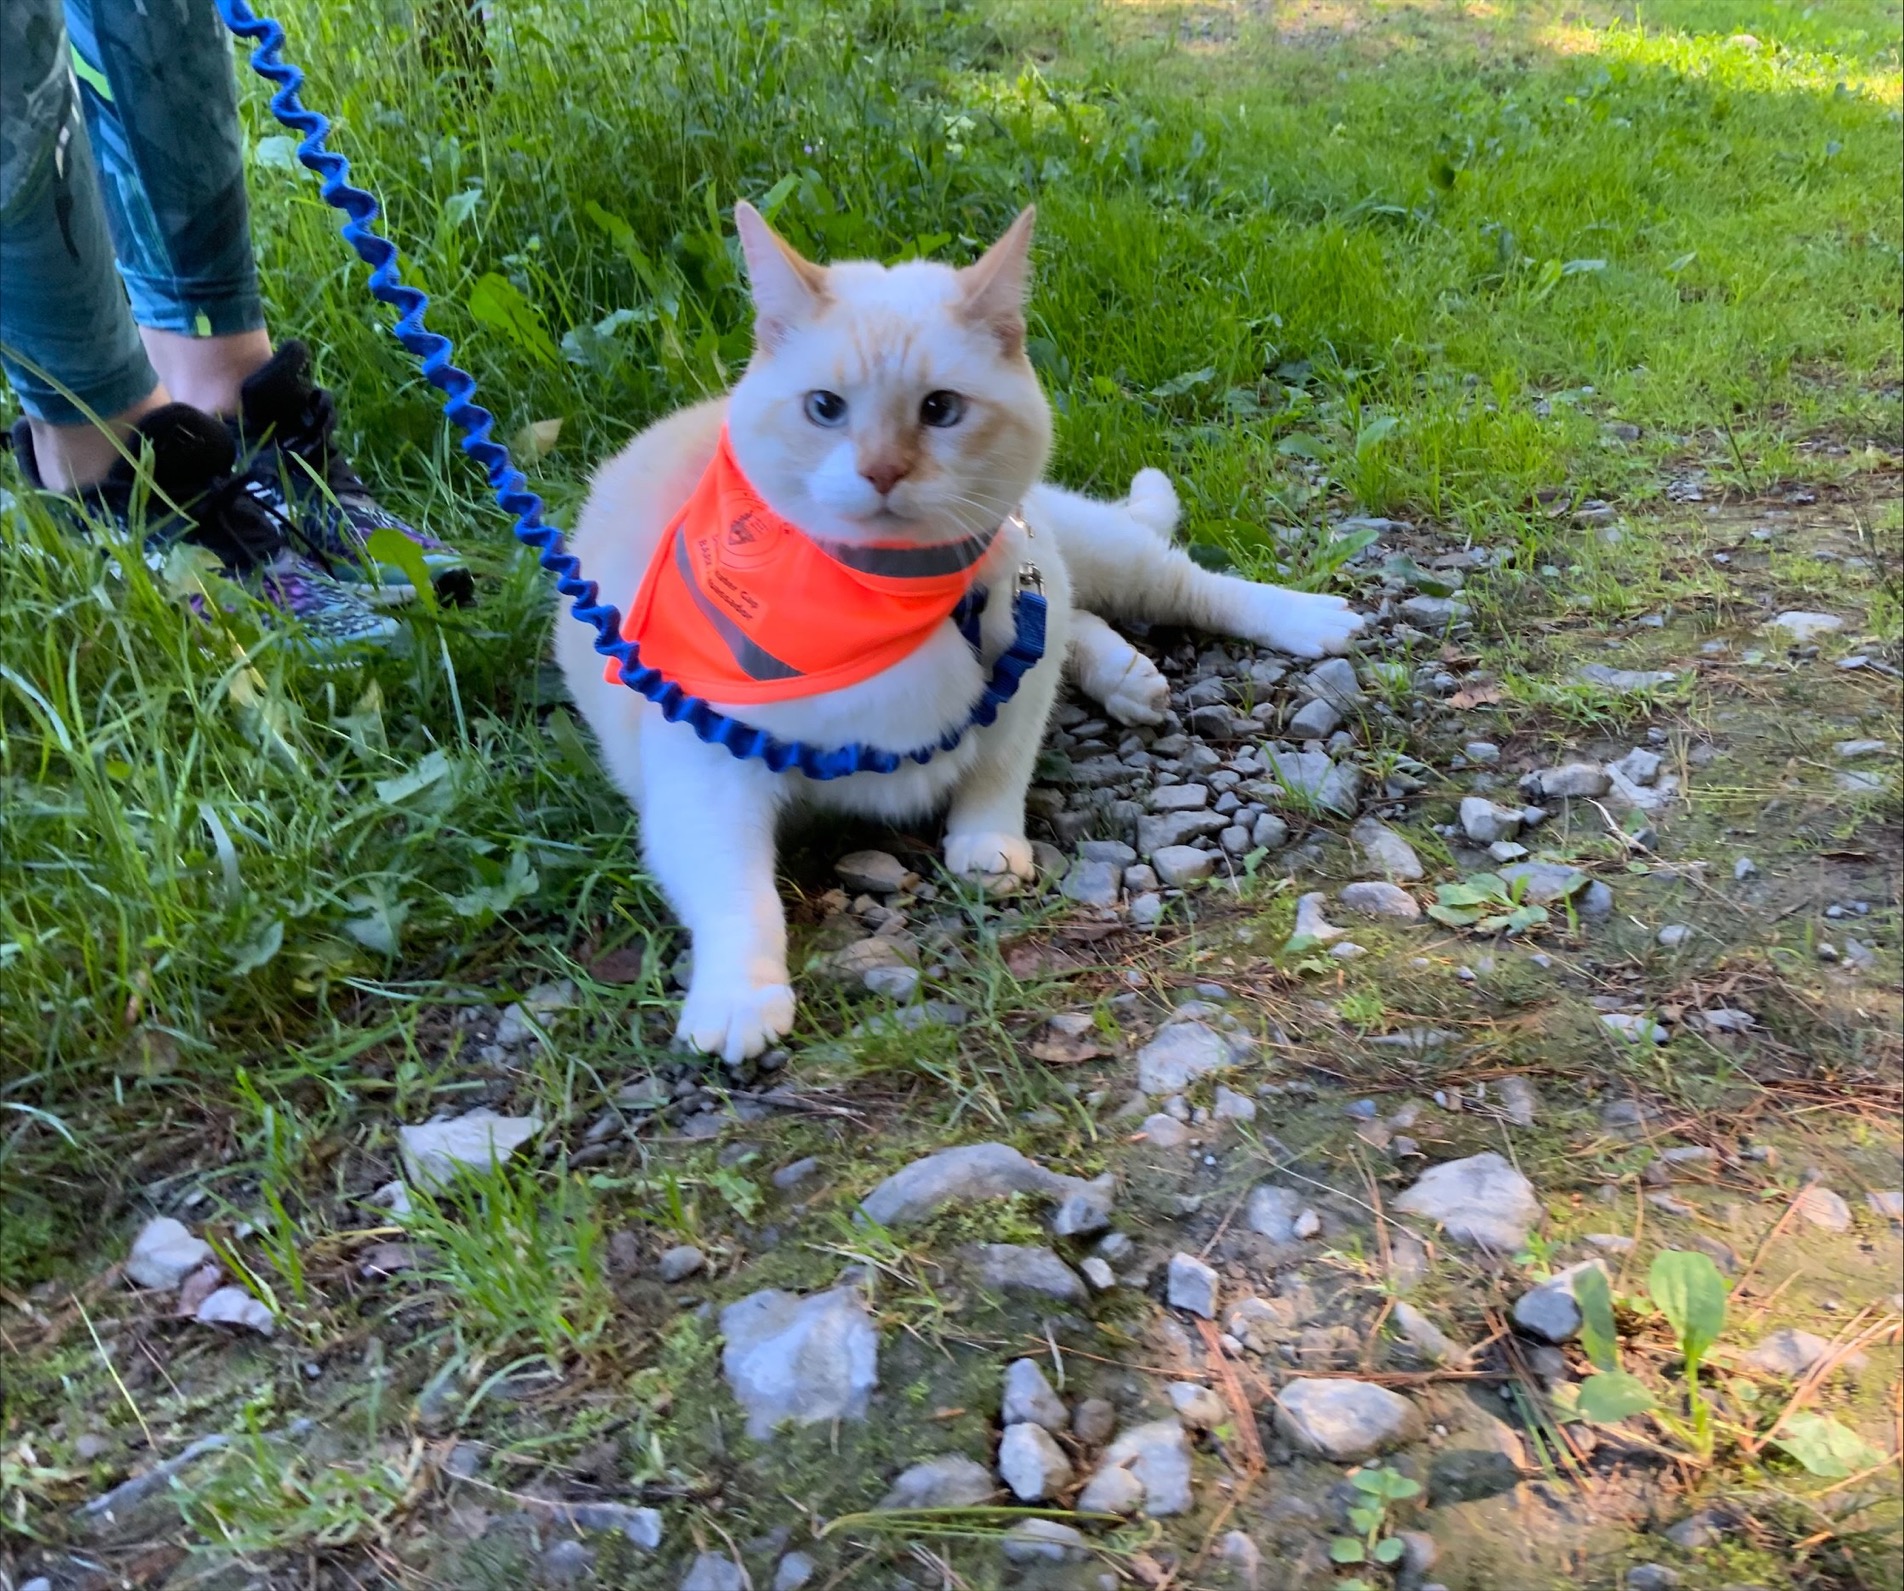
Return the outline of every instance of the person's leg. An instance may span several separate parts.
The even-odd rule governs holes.
[[[75,74],[106,192],[119,269],[150,359],[174,398],[215,414],[235,414],[243,382],[267,363],[272,353],[253,255],[231,41],[209,0],[66,0]]]
[[[267,331],[249,229],[249,209],[231,41],[210,0],[65,0],[82,100],[98,157],[119,265],[148,354],[174,396],[230,422],[247,481],[290,526],[299,544],[367,601],[403,600],[414,590],[403,565],[371,557],[367,543],[381,530],[408,538],[445,598],[466,598],[471,584],[455,552],[398,520],[374,499],[336,443],[336,403],[310,376],[308,351],[294,339],[274,353]]]
[[[114,269],[108,226],[84,126],[75,103],[58,0],[8,0],[0,9],[0,363],[25,412],[40,479],[52,490],[67,491],[92,485],[106,477],[134,423],[169,400],[141,343]]]

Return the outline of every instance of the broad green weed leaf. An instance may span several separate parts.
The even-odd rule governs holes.
[[[1854,1431],[1835,1420],[1811,1411],[1803,1411],[1789,1418],[1774,1443],[1814,1475],[1829,1479],[1843,1479],[1883,1463],[1887,1456]]]
[[[229,970],[231,976],[242,977],[258,970],[273,960],[282,948],[284,936],[283,919],[273,918],[247,943],[239,947]]]
[[[366,541],[366,550],[372,562],[392,565],[401,570],[411,585],[419,602],[429,611],[436,611],[437,605],[435,591],[419,545],[393,528],[382,527],[373,531]]]
[[[1379,1541],[1373,1549],[1372,1556],[1376,1562],[1386,1565],[1392,1565],[1402,1558],[1406,1550],[1405,1544],[1400,1538],[1391,1536]]]
[[[1338,1537],[1331,1542],[1330,1555],[1332,1561],[1339,1564],[1363,1563],[1367,1559],[1363,1543],[1352,1538]]]
[[[1607,268],[1608,262],[1602,258],[1580,258],[1565,262],[1561,269],[1561,276],[1569,276],[1602,272]]]
[[[1575,1275],[1573,1293],[1582,1314],[1581,1343],[1591,1363],[1602,1372],[1618,1370],[1618,1342],[1609,1286],[1605,1273],[1596,1266],[1590,1266]]]
[[[557,366],[562,362],[559,350],[549,334],[538,311],[509,279],[491,271],[480,277],[470,292],[468,308],[476,322],[500,333],[508,342],[548,366]]]
[[[429,753],[419,760],[409,772],[390,779],[377,781],[374,787],[378,798],[386,804],[395,805],[413,796],[444,778],[451,771],[447,754],[440,749]]]
[[[1696,1365],[1716,1342],[1725,1324],[1727,1288],[1713,1260],[1703,1252],[1665,1251],[1656,1257],[1649,1273],[1649,1290],[1653,1300],[1672,1326],[1688,1363]]]
[[[1653,1408],[1656,1404],[1653,1394],[1629,1372],[1614,1370],[1592,1376],[1579,1386],[1575,1407],[1581,1417],[1595,1424],[1612,1423]]]
[[[299,139],[288,135],[278,134],[259,139],[253,147],[254,164],[264,168],[292,171],[297,169],[297,150]]]
[[[443,209],[446,219],[454,226],[460,226],[468,222],[485,196],[481,184],[476,184],[461,190],[444,201]]]

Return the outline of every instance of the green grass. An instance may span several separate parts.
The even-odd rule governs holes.
[[[1903,278],[1898,7],[1880,0],[1678,0],[1641,9],[1373,4],[1275,36],[1260,11],[1052,1],[796,0],[499,7],[487,95],[427,66],[408,3],[290,4],[290,49],[405,257],[507,437],[559,419],[553,451],[524,466],[567,524],[592,464],[654,416],[729,383],[748,354],[747,302],[727,215],[746,196],[813,254],[968,258],[1029,199],[1041,208],[1031,348],[1058,415],[1056,475],[1110,493],[1147,463],[1177,477],[1190,537],[1255,573],[1324,584],[1344,561],[1329,522],[1351,512],[1430,520],[1516,554],[1474,597],[1511,700],[1583,732],[1618,728],[1649,704],[1555,682],[1589,651],[1519,631],[1530,610],[1601,624],[1667,597],[1720,601],[1719,581],[1649,519],[1673,478],[1701,469],[1710,497],[1796,480],[1852,483],[1898,435]],[[228,1217],[253,1222],[245,1261],[292,1326],[324,1335],[339,1287],[297,1247],[391,1150],[392,1124],[491,1098],[450,1011],[502,1003],[546,977],[576,977],[581,1002],[509,1076],[516,1106],[577,1130],[666,1043],[673,934],[639,868],[630,814],[599,773],[544,661],[551,592],[491,508],[255,87],[247,90],[255,232],[274,330],[311,340],[363,470],[396,508],[473,553],[483,578],[476,608],[412,614],[397,654],[326,671],[299,659],[245,602],[207,626],[182,615],[178,591],[212,577],[180,560],[159,574],[74,543],[7,472],[0,588],[0,1113],[0,1282],[11,1290],[95,1265],[135,1188],[202,1173]],[[692,1238],[753,1215],[754,1171],[712,1161],[613,1181],[522,1170],[430,1216],[432,1320],[467,1364],[588,1354],[614,1333],[597,1251],[617,1206]],[[922,1131],[1001,1131],[1053,1094],[1016,1040],[1064,991],[1005,974],[988,919],[983,953],[950,974],[977,1015],[968,1030],[815,1052],[805,1080],[906,1113]],[[246,1553],[262,1539],[376,1536],[406,1475],[375,1456],[269,1496],[267,1450],[232,1455],[200,1523]],[[1555,529],[1554,508],[1596,496],[1633,515],[1625,546]],[[597,985],[582,970],[602,949],[654,941],[639,984]],[[1863,582],[1869,630],[1898,635],[1896,569]],[[1775,572],[1794,593],[1832,591],[1841,568],[1790,557]],[[816,996],[800,1038],[843,1025]],[[1896,510],[1874,523],[1874,557],[1896,547]],[[1382,684],[1397,707],[1416,693],[1406,670]]]

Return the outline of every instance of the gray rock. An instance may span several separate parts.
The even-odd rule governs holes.
[[[1165,916],[1166,904],[1161,895],[1153,892],[1146,892],[1136,896],[1129,904],[1129,920],[1134,927],[1145,928],[1153,927]]]
[[[1246,1051],[1200,1021],[1176,1021],[1165,1026],[1137,1053],[1137,1087],[1146,1094],[1163,1097],[1180,1093],[1196,1080],[1237,1063]]]
[[[1305,1209],[1297,1215],[1292,1227],[1293,1234],[1296,1239],[1305,1241],[1316,1236],[1321,1230],[1320,1218],[1313,1209]],[[1398,1144],[1403,1140],[1397,1139]]]
[[[660,1257],[657,1268],[661,1280],[666,1283],[675,1283],[686,1279],[705,1269],[707,1262],[705,1254],[697,1248],[689,1245],[679,1245],[667,1249]]]
[[[1344,714],[1351,714],[1363,705],[1366,699],[1358,681],[1353,664],[1347,658],[1331,658],[1317,665],[1302,676],[1298,683],[1300,690],[1308,696],[1328,703]]]
[[[1001,1407],[1001,1426],[1032,1423],[1055,1433],[1066,1430],[1070,1423],[1070,1416],[1063,1403],[1052,1389],[1040,1366],[1030,1358],[1021,1358],[1008,1365]]]
[[[1643,747],[1635,747],[1616,762],[1608,766],[1608,774],[1615,774],[1634,786],[1643,787],[1653,784],[1659,773],[1663,760],[1658,753]]]
[[[809,1555],[797,1551],[786,1554],[777,1565],[770,1591],[799,1591],[809,1583],[817,1571],[817,1567]]]
[[[1147,804],[1153,813],[1178,813],[1204,810],[1209,803],[1210,789],[1203,783],[1159,785],[1150,793]]]
[[[1179,1148],[1189,1142],[1190,1134],[1187,1126],[1165,1113],[1156,1113],[1146,1118],[1141,1125],[1147,1142],[1154,1147],[1167,1150]]]
[[[1049,1248],[1002,1244],[981,1244],[962,1251],[971,1264],[981,1285],[991,1291],[1031,1293],[1082,1304],[1089,1295],[1077,1274]]]
[[[1791,1328],[1780,1328],[1763,1337],[1755,1346],[1740,1356],[1743,1367],[1763,1373],[1794,1378],[1805,1373],[1828,1352],[1830,1345],[1827,1340],[1814,1334]]]
[[[911,1001],[921,985],[921,974],[917,968],[908,965],[871,966],[861,973],[861,985],[869,992],[901,1003]]]
[[[1502,1101],[1504,1113],[1511,1124],[1530,1128],[1535,1123],[1539,1101],[1535,1088],[1526,1078],[1518,1075],[1509,1075],[1495,1086]]]
[[[1417,1577],[1425,1576],[1434,1566],[1439,1557],[1439,1547],[1432,1535],[1420,1530],[1407,1530],[1399,1533],[1399,1539],[1403,1542],[1404,1550],[1401,1566],[1403,1573]]]
[[[1837,633],[1844,628],[1845,620],[1839,615],[1798,610],[1787,610],[1769,621],[1766,628],[1776,633],[1785,644],[1799,646],[1810,644],[1823,636]]]
[[[866,1217],[890,1228],[922,1221],[946,1206],[1028,1193],[1055,1201],[1091,1186],[1081,1180],[1050,1172],[1007,1144],[983,1143],[943,1150],[914,1161],[884,1181],[864,1199],[858,1209]]]
[[[1904,1223],[1904,1190],[1869,1190],[1867,1194],[1867,1203],[1875,1214],[1896,1223]]]
[[[1535,801],[1544,800],[1594,798],[1605,794],[1610,784],[1609,776],[1599,764],[1580,761],[1538,771],[1527,776],[1522,782],[1522,791]]]
[[[1318,891],[1307,893],[1299,897],[1292,939],[1325,944],[1342,937],[1347,931],[1328,922],[1322,913],[1327,896]]]
[[[1271,1184],[1262,1184],[1252,1190],[1245,1210],[1245,1221],[1249,1228],[1274,1242],[1287,1243],[1295,1239],[1294,1224],[1303,1207],[1301,1198],[1294,1190]]]
[[[1454,1342],[1423,1312],[1405,1301],[1396,1301],[1390,1317],[1399,1335],[1428,1363],[1438,1365],[1450,1364],[1462,1355]]]
[[[1852,1219],[1848,1204],[1840,1194],[1820,1184],[1813,1184],[1803,1190],[1797,1201],[1798,1215],[1812,1225],[1830,1233],[1842,1233],[1850,1230]]]
[[[1393,1208],[1440,1224],[1450,1239],[1507,1255],[1517,1252],[1542,1212],[1531,1183],[1498,1153],[1488,1152],[1435,1166],[1393,1201]]]
[[[1483,797],[1469,795],[1460,802],[1459,821],[1462,831],[1470,840],[1483,845],[1515,838],[1522,825],[1521,811],[1499,806]]]
[[[1263,1554],[1254,1541],[1241,1531],[1233,1530],[1224,1535],[1218,1545],[1218,1556],[1236,1573],[1246,1591],[1258,1591]]]
[[[505,1007],[497,1023],[494,1042],[505,1049],[515,1049],[540,1040],[540,1033],[522,1004],[512,1003]]]
[[[782,1191],[790,1190],[820,1171],[820,1161],[814,1157],[805,1157],[773,1173],[770,1180],[775,1188]]]
[[[1048,1431],[1038,1424],[1022,1423],[1006,1427],[1001,1440],[998,1458],[998,1472],[1018,1500],[1027,1503],[1039,1502],[1052,1497],[1071,1485],[1075,1475],[1070,1462]]]
[[[538,1117],[504,1117],[484,1107],[450,1120],[398,1127],[400,1155],[407,1179],[413,1185],[433,1191],[451,1185],[462,1167],[482,1173],[509,1159],[513,1152],[542,1128]]]
[[[1115,1408],[1109,1401],[1101,1398],[1089,1398],[1081,1401],[1074,1412],[1071,1429],[1077,1440],[1088,1447],[1100,1447],[1110,1440],[1115,1430]]]
[[[1465,621],[1469,615],[1469,610],[1465,603],[1453,598],[1418,595],[1407,599],[1398,605],[1399,615],[1410,624],[1431,632],[1443,630],[1451,625]]]
[[[751,1591],[751,1581],[745,1570],[730,1557],[710,1552],[697,1555],[680,1585],[679,1591]]]
[[[1511,863],[1523,860],[1529,855],[1528,848],[1514,841],[1498,841],[1486,847],[1490,858],[1498,863]]]
[[[1275,814],[1265,813],[1255,818],[1251,833],[1251,844],[1254,848],[1268,850],[1280,849],[1287,843],[1289,832],[1286,822]]]
[[[1068,1193],[1060,1203],[1052,1219],[1051,1228],[1054,1236],[1063,1237],[1087,1236],[1105,1229],[1110,1225],[1113,1205],[1114,1181],[1111,1174],[1107,1174]]]
[[[1330,702],[1318,699],[1308,703],[1290,718],[1285,726],[1285,731],[1290,738],[1301,741],[1327,739],[1343,722],[1342,714]]]
[[[212,1248],[174,1218],[161,1216],[148,1220],[135,1237],[125,1267],[125,1274],[140,1287],[169,1291],[177,1288],[187,1276],[215,1258]]]
[[[1123,886],[1128,893],[1134,895],[1156,891],[1161,888],[1161,883],[1153,868],[1145,864],[1134,864],[1125,868],[1122,875]]]
[[[1283,1300],[1272,1301],[1251,1295],[1231,1308],[1224,1323],[1228,1333],[1250,1351],[1261,1354],[1271,1352],[1296,1323],[1295,1309]]]
[[[1079,1264],[1079,1270],[1089,1285],[1097,1292],[1109,1292],[1116,1284],[1116,1277],[1109,1264],[1098,1256],[1086,1256]]]
[[[1178,1382],[1166,1386],[1166,1394],[1173,1408],[1186,1427],[1196,1431],[1216,1430],[1230,1418],[1229,1411],[1222,1399],[1209,1389],[1196,1383]]]
[[[1076,1529],[1057,1520],[1032,1518],[1015,1525],[1001,1537],[1001,1550],[1007,1561],[1018,1563],[1052,1562],[1057,1563],[1081,1560],[1088,1545],[1087,1539]]]
[[[1288,1438],[1303,1449],[1335,1462],[1358,1463],[1420,1437],[1423,1425],[1420,1413],[1409,1400],[1375,1384],[1345,1379],[1297,1379],[1286,1384],[1277,1396],[1276,1423]]]
[[[577,1540],[563,1540],[553,1544],[542,1553],[540,1560],[541,1578],[545,1584],[556,1586],[582,1585],[592,1579],[597,1557],[595,1550]],[[692,1591],[713,1591],[712,1587],[696,1585]]]
[[[1255,1101],[1220,1084],[1216,1088],[1213,1096],[1212,1115],[1219,1120],[1253,1121],[1258,1113],[1258,1107]]]
[[[1182,1308],[1208,1319],[1214,1319],[1219,1289],[1219,1279],[1214,1269],[1193,1255],[1179,1251],[1170,1258],[1167,1275],[1167,1300],[1173,1307]]]
[[[1143,1504],[1145,1497],[1145,1487],[1129,1467],[1102,1467],[1089,1478],[1074,1505],[1079,1512],[1126,1516],[1136,1513]]]
[[[1619,1038],[1631,1043],[1650,1042],[1656,1044],[1666,1044],[1670,1037],[1669,1031],[1649,1018],[1629,1013],[1602,1013],[1599,1019],[1602,1025]]]
[[[1181,1423],[1174,1416],[1133,1428],[1118,1437],[1106,1451],[1101,1464],[1075,1505],[1082,1512],[1101,1511],[1127,1513],[1139,1505],[1150,1518],[1166,1517],[1188,1512],[1192,1505],[1190,1444]],[[1137,1499],[1127,1507],[1108,1507],[1106,1502],[1130,1497],[1129,1484],[1106,1478],[1119,1472],[1136,1482]]]
[[[1648,1563],[1635,1566],[1628,1570],[1623,1581],[1624,1591],[1670,1591],[1682,1584],[1682,1576],[1677,1572],[1659,1563]]]
[[[1346,815],[1354,812],[1359,796],[1361,775],[1353,766],[1335,763],[1323,752],[1283,752],[1272,750],[1264,754],[1267,771],[1275,789],[1302,806],[1315,806]]]
[[[992,1476],[982,1464],[962,1455],[947,1454],[935,1456],[912,1465],[900,1474],[878,1506],[881,1510],[973,1507],[988,1502],[996,1490]]]
[[[1089,862],[1105,862],[1120,868],[1128,867],[1137,861],[1137,852],[1133,847],[1121,841],[1107,840],[1085,840],[1080,842],[1076,848],[1079,860]]]
[[[1167,846],[1152,853],[1151,863],[1165,886],[1178,887],[1207,878],[1216,872],[1219,859],[1215,853],[1188,846]]]
[[[1225,815],[1210,811],[1191,811],[1140,817],[1137,824],[1138,849],[1145,857],[1154,858],[1159,851],[1186,846],[1199,837],[1217,833],[1230,824]]]
[[[806,1425],[839,1419],[862,1420],[878,1378],[878,1337],[859,1290],[844,1287],[805,1297],[774,1289],[757,1292],[727,1307],[719,1317],[725,1340],[722,1365],[731,1390],[747,1414],[747,1433],[756,1440],[767,1438],[785,1421]]]
[[[1576,670],[1575,679],[1579,682],[1618,692],[1632,692],[1659,688],[1674,682],[1678,676],[1671,670],[1630,670],[1616,669],[1604,664],[1587,664]]]
[[[1588,876],[1579,869],[1560,864],[1544,862],[1522,862],[1500,868],[1500,877],[1511,886],[1521,885],[1518,897],[1526,905],[1549,905],[1572,897],[1588,885]]]
[[[1338,901],[1346,909],[1363,915],[1405,921],[1417,921],[1422,914],[1419,904],[1406,891],[1389,882],[1362,881],[1346,885],[1338,893]]]
[[[556,1517],[579,1531],[606,1534],[618,1534],[635,1546],[651,1551],[659,1547],[663,1539],[664,1520],[656,1509],[611,1502],[559,1505],[555,1510]]]
[[[1702,1509],[1661,1532],[1664,1538],[1683,1551],[1696,1552],[1718,1544],[1725,1536],[1729,1522],[1722,1516],[1710,1510]]]
[[[1120,890],[1120,869],[1108,862],[1080,861],[1069,870],[1060,887],[1060,893],[1066,898],[1080,904],[1099,907],[1116,905]]]
[[[883,895],[898,892],[917,882],[917,877],[892,855],[882,851],[871,850],[852,853],[839,859],[835,866],[835,873],[850,892]]]
[[[1478,767],[1492,766],[1498,762],[1500,757],[1500,748],[1497,744],[1482,740],[1474,740],[1464,744],[1463,753],[1471,763]]]
[[[199,1323],[241,1326],[265,1336],[275,1335],[276,1319],[267,1306],[240,1286],[224,1286],[215,1290],[200,1303],[194,1317]]]
[[[1689,940],[1694,931],[1691,926],[1682,924],[1670,924],[1661,927],[1656,936],[1658,943],[1667,948],[1677,948]]]
[[[1510,1313],[1514,1326],[1525,1335],[1555,1346],[1563,1345],[1577,1335],[1582,1325],[1582,1314],[1575,1297],[1574,1287],[1579,1274],[1591,1268],[1606,1274],[1604,1264],[1597,1258],[1567,1268],[1520,1296]]]
[[[1392,881],[1413,882],[1424,878],[1423,864],[1414,849],[1402,835],[1373,817],[1364,817],[1356,822],[1349,831],[1350,841],[1372,867]]]

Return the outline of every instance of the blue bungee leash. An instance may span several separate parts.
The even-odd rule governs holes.
[[[622,682],[659,707],[668,721],[684,723],[705,743],[722,746],[737,758],[761,759],[774,773],[793,771],[815,780],[831,780],[863,772],[892,773],[908,761],[921,763],[956,746],[968,730],[990,725],[1044,652],[1047,608],[1036,570],[1021,571],[1013,599],[1014,639],[998,660],[964,727],[947,731],[937,744],[901,753],[855,743],[828,750],[782,739],[730,717],[640,662],[638,645],[621,637],[622,614],[614,605],[600,601],[596,583],[583,577],[578,560],[566,550],[560,530],[542,521],[542,502],[512,463],[506,447],[492,436],[494,417],[475,401],[476,380],[451,362],[452,344],[424,326],[427,295],[401,281],[396,247],[372,228],[380,209],[374,195],[349,183],[349,161],[324,145],[329,119],[303,105],[298,95],[305,74],[280,56],[286,33],[275,19],[257,16],[244,0],[214,0],[221,17],[231,32],[254,43],[249,64],[275,87],[269,103],[276,121],[300,134],[299,162],[319,177],[322,198],[345,215],[341,233],[368,267],[371,295],[398,310],[394,335],[418,361],[424,377],[444,395],[443,412],[465,433],[460,446],[483,467],[497,504],[515,520],[514,536],[537,553],[541,566],[555,576],[558,592],[571,600],[573,616],[596,631],[594,650],[619,662]]]

